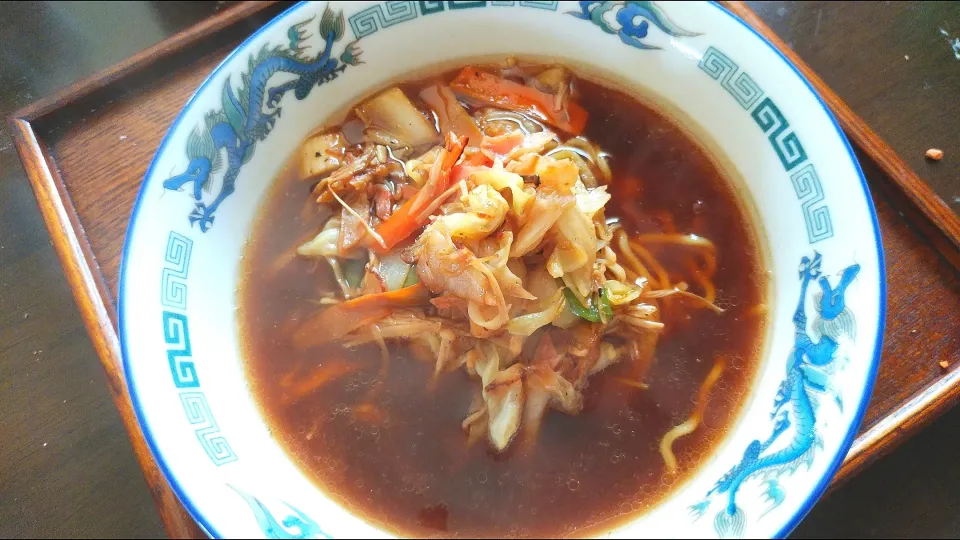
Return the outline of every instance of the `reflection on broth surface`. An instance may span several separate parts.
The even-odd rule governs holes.
[[[621,92],[574,76],[564,67],[509,63],[461,69],[400,84],[363,101],[338,126],[326,126],[305,142],[275,181],[254,227],[239,295],[248,374],[255,395],[276,438],[331,497],[370,521],[403,535],[522,536],[582,535],[602,531],[649,508],[683,480],[722,438],[736,416],[759,361],[765,322],[765,275],[751,219],[733,193],[734,187],[693,139],[651,107]]]

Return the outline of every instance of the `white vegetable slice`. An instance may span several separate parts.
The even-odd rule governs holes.
[[[340,130],[312,136],[305,141],[301,149],[301,179],[308,179],[315,178],[329,173],[340,167],[340,161],[337,156],[344,147],[345,139]]]
[[[439,141],[439,135],[434,126],[421,111],[417,109],[405,94],[398,88],[394,87],[387,90],[365,102],[356,108],[357,115],[364,123],[368,127],[376,128],[391,134],[397,138],[400,144],[406,146],[417,147]]]

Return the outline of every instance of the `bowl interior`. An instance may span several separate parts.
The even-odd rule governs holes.
[[[321,33],[325,2],[299,4],[259,31],[228,57],[184,108],[154,158],[132,216],[121,272],[120,321],[125,369],[139,419],[158,462],[193,516],[214,536],[281,535],[386,536],[374,516],[356,516],[338,506],[303,475],[273,439],[253,401],[244,375],[236,311],[241,256],[264,194],[288,155],[315,127],[368,93],[418,72],[481,57],[551,58],[616,82],[664,109],[717,157],[755,215],[770,274],[770,319],[762,365],[740,417],[720,447],[703,461],[698,473],[651,511],[609,533],[614,536],[770,536],[788,533],[824,488],[848,448],[872,387],[882,329],[884,286],[879,234],[866,186],[848,144],[821,101],[790,64],[760,37],[718,5],[685,3],[443,2],[334,3],[329,8],[344,15],[341,31]]]

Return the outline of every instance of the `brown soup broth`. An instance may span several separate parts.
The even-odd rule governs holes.
[[[585,135],[610,154],[613,180],[606,216],[619,218],[630,233],[690,232],[712,240],[717,247],[716,296],[725,313],[718,315],[681,298],[661,301],[666,330],[659,341],[653,367],[646,376],[647,390],[633,388],[611,378],[623,367],[616,365],[592,379],[584,392],[585,408],[577,417],[548,411],[534,449],[497,455],[481,442],[469,447],[460,426],[470,409],[476,385],[462,369],[433,380],[433,365],[416,360],[405,347],[391,343],[389,371],[372,400],[383,417],[357,414],[356,406],[367,400],[383,363],[377,345],[346,349],[335,343],[303,352],[294,348],[289,337],[299,321],[316,310],[321,293],[337,290],[328,265],[289,257],[290,249],[314,235],[328,215],[308,198],[310,186],[297,178],[295,165],[288,164],[272,186],[256,222],[244,259],[239,319],[251,389],[275,437],[310,477],[337,501],[369,521],[403,535],[524,536],[583,535],[609,528],[646,510],[683,481],[722,438],[737,415],[755,374],[763,343],[766,273],[750,216],[734,194],[734,186],[693,139],[655,109],[617,90],[578,78],[576,99],[590,114]],[[658,444],[667,430],[689,418],[702,382],[719,354],[727,366],[712,392],[701,428],[674,443],[681,473],[666,476]],[[288,404],[284,385],[336,357],[359,367],[298,401]],[[651,249],[670,273],[672,283],[686,278],[694,292],[703,293],[691,282],[678,247]],[[412,100],[431,78],[401,85]]]

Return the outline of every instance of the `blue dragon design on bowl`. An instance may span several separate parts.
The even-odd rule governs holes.
[[[660,47],[642,41],[648,36],[650,23],[671,37],[694,37],[702,34],[685,30],[673,22],[656,3],[648,1],[594,1],[579,1],[580,12],[569,12],[567,13],[581,19],[590,21],[606,33],[617,35],[623,43],[638,49],[660,49]]]
[[[320,538],[331,539],[330,535],[323,531],[319,524],[298,509],[284,502],[291,512],[280,520],[275,517],[273,512],[256,497],[248,494],[236,487],[228,484],[230,488],[243,498],[253,513],[261,530],[268,539],[292,540],[297,539]]]
[[[198,225],[201,231],[207,232],[215,220],[215,213],[224,200],[233,193],[240,170],[253,156],[257,142],[266,139],[281,113],[280,101],[291,90],[298,101],[305,99],[314,88],[334,80],[348,67],[361,64],[357,40],[347,44],[338,58],[332,58],[334,46],[345,34],[343,11],[336,13],[327,6],[316,29],[324,41],[323,49],[313,57],[305,55],[306,43],[312,36],[310,25],[314,18],[292,25],[288,30],[289,44],[272,48],[265,46],[249,59],[247,70],[241,74],[241,86],[235,94],[228,78],[222,92],[222,108],[206,113],[203,124],[189,135],[186,147],[186,155],[189,161],[185,171],[164,181],[163,188],[181,192],[185,186],[192,183],[192,195],[195,207],[189,216],[189,223]],[[226,168],[218,193],[211,198],[207,193],[212,190],[213,178],[224,166],[224,155],[226,159]],[[268,88],[271,77],[281,73],[296,75],[296,79]]]
[[[795,343],[786,364],[786,377],[779,386],[770,417],[775,420],[771,435],[764,441],[754,440],[747,447],[740,462],[729,470],[706,495],[704,499],[689,508],[696,520],[706,514],[715,495],[726,495],[726,502],[713,519],[715,532],[722,538],[743,536],[746,523],[744,511],[736,502],[738,491],[747,480],[758,476],[764,482],[766,498],[770,504],[764,515],[780,505],[786,499],[786,492],[777,480],[780,476],[796,472],[801,465],[812,466],[816,450],[824,446],[816,428],[817,414],[819,406],[818,395],[832,394],[835,403],[842,411],[843,401],[831,385],[830,377],[840,366],[836,356],[842,338],[855,339],[855,318],[845,301],[846,290],[858,274],[860,267],[857,263],[847,267],[840,274],[839,282],[835,288],[821,272],[822,256],[815,251],[813,258],[803,257],[799,269],[801,284],[800,299],[792,320],[795,327]],[[808,287],[815,280],[821,289],[813,294],[815,317],[808,333],[806,306]],[[769,451],[792,426],[794,436],[778,451]]]

